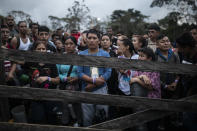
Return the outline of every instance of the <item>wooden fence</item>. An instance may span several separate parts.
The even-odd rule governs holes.
[[[145,98],[141,97],[130,97],[114,95],[106,95],[86,93],[72,91],[52,90],[46,90],[33,88],[23,87],[12,87],[3,85],[4,80],[3,71],[3,65],[1,62],[0,93],[0,107],[1,105],[0,112],[1,121],[0,124],[0,130],[2,131],[6,130],[7,131],[47,131],[55,130],[60,131],[86,130],[90,131],[93,130],[97,131],[110,130],[120,130],[135,126],[170,115],[175,112],[197,112],[197,95],[182,99],[178,100],[154,99]],[[85,128],[84,127],[78,128],[63,126],[41,125],[34,124],[14,123],[7,123],[9,115],[8,101],[7,98],[16,98],[38,100],[64,101],[71,102],[80,102],[98,104],[102,104],[115,106],[130,107],[143,107],[147,109],[127,116],[122,117]],[[197,66],[193,65],[177,64],[170,64],[164,63],[143,61],[137,60],[130,60],[113,58],[97,57],[92,56],[72,55],[66,55],[46,53],[34,52],[27,52],[23,51],[11,50],[0,49],[0,61],[6,60],[17,61],[34,62],[38,62],[42,61],[44,63],[68,64],[84,66],[91,66],[104,67],[119,68],[146,71],[166,72],[171,73],[193,75],[197,75]]]

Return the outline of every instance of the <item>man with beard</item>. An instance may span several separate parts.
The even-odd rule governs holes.
[[[17,30],[15,28],[15,24],[14,17],[10,15],[9,14],[6,18],[7,26],[9,27],[10,33],[10,37],[12,38],[18,34]]]

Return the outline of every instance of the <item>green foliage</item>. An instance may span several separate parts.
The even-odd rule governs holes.
[[[177,22],[179,18],[177,17],[181,14],[178,12],[172,12],[167,15],[167,16],[160,20],[158,20],[159,24],[159,26],[164,30],[161,32],[165,34],[169,37],[171,41],[175,41],[176,38],[181,34],[188,29],[190,25],[187,23],[181,24],[181,25],[177,23]]]
[[[134,33],[141,34],[145,33],[145,29],[146,23],[144,20],[149,17],[142,14],[140,13],[142,12],[133,9],[130,9],[126,10],[116,10],[112,13],[111,17],[111,21],[109,25],[110,25],[115,33],[122,32],[126,35],[130,36]]]

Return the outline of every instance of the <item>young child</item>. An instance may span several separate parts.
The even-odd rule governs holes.
[[[134,73],[134,77],[130,80],[131,88],[131,95],[138,96],[153,98],[161,98],[160,78],[160,74],[156,72],[147,72],[137,71]],[[143,49],[139,49],[138,54],[139,54],[139,58],[138,59],[140,60],[155,61],[155,56],[152,49],[148,48],[141,48]]]
[[[57,53],[63,53],[65,51],[63,45],[62,41],[58,39],[58,41],[57,39],[54,43],[56,47],[57,51]]]

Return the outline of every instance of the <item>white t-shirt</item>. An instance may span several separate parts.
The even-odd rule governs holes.
[[[130,84],[129,83],[131,78],[133,77],[134,71],[133,72],[130,68],[129,70],[125,70],[125,73],[123,74],[119,72],[118,74],[119,86],[118,86],[121,91],[126,95],[130,95],[131,94],[130,89]],[[139,55],[135,54],[129,59],[131,59],[138,59]],[[127,59],[129,58],[127,58],[124,56],[120,56],[117,58],[122,58]]]

